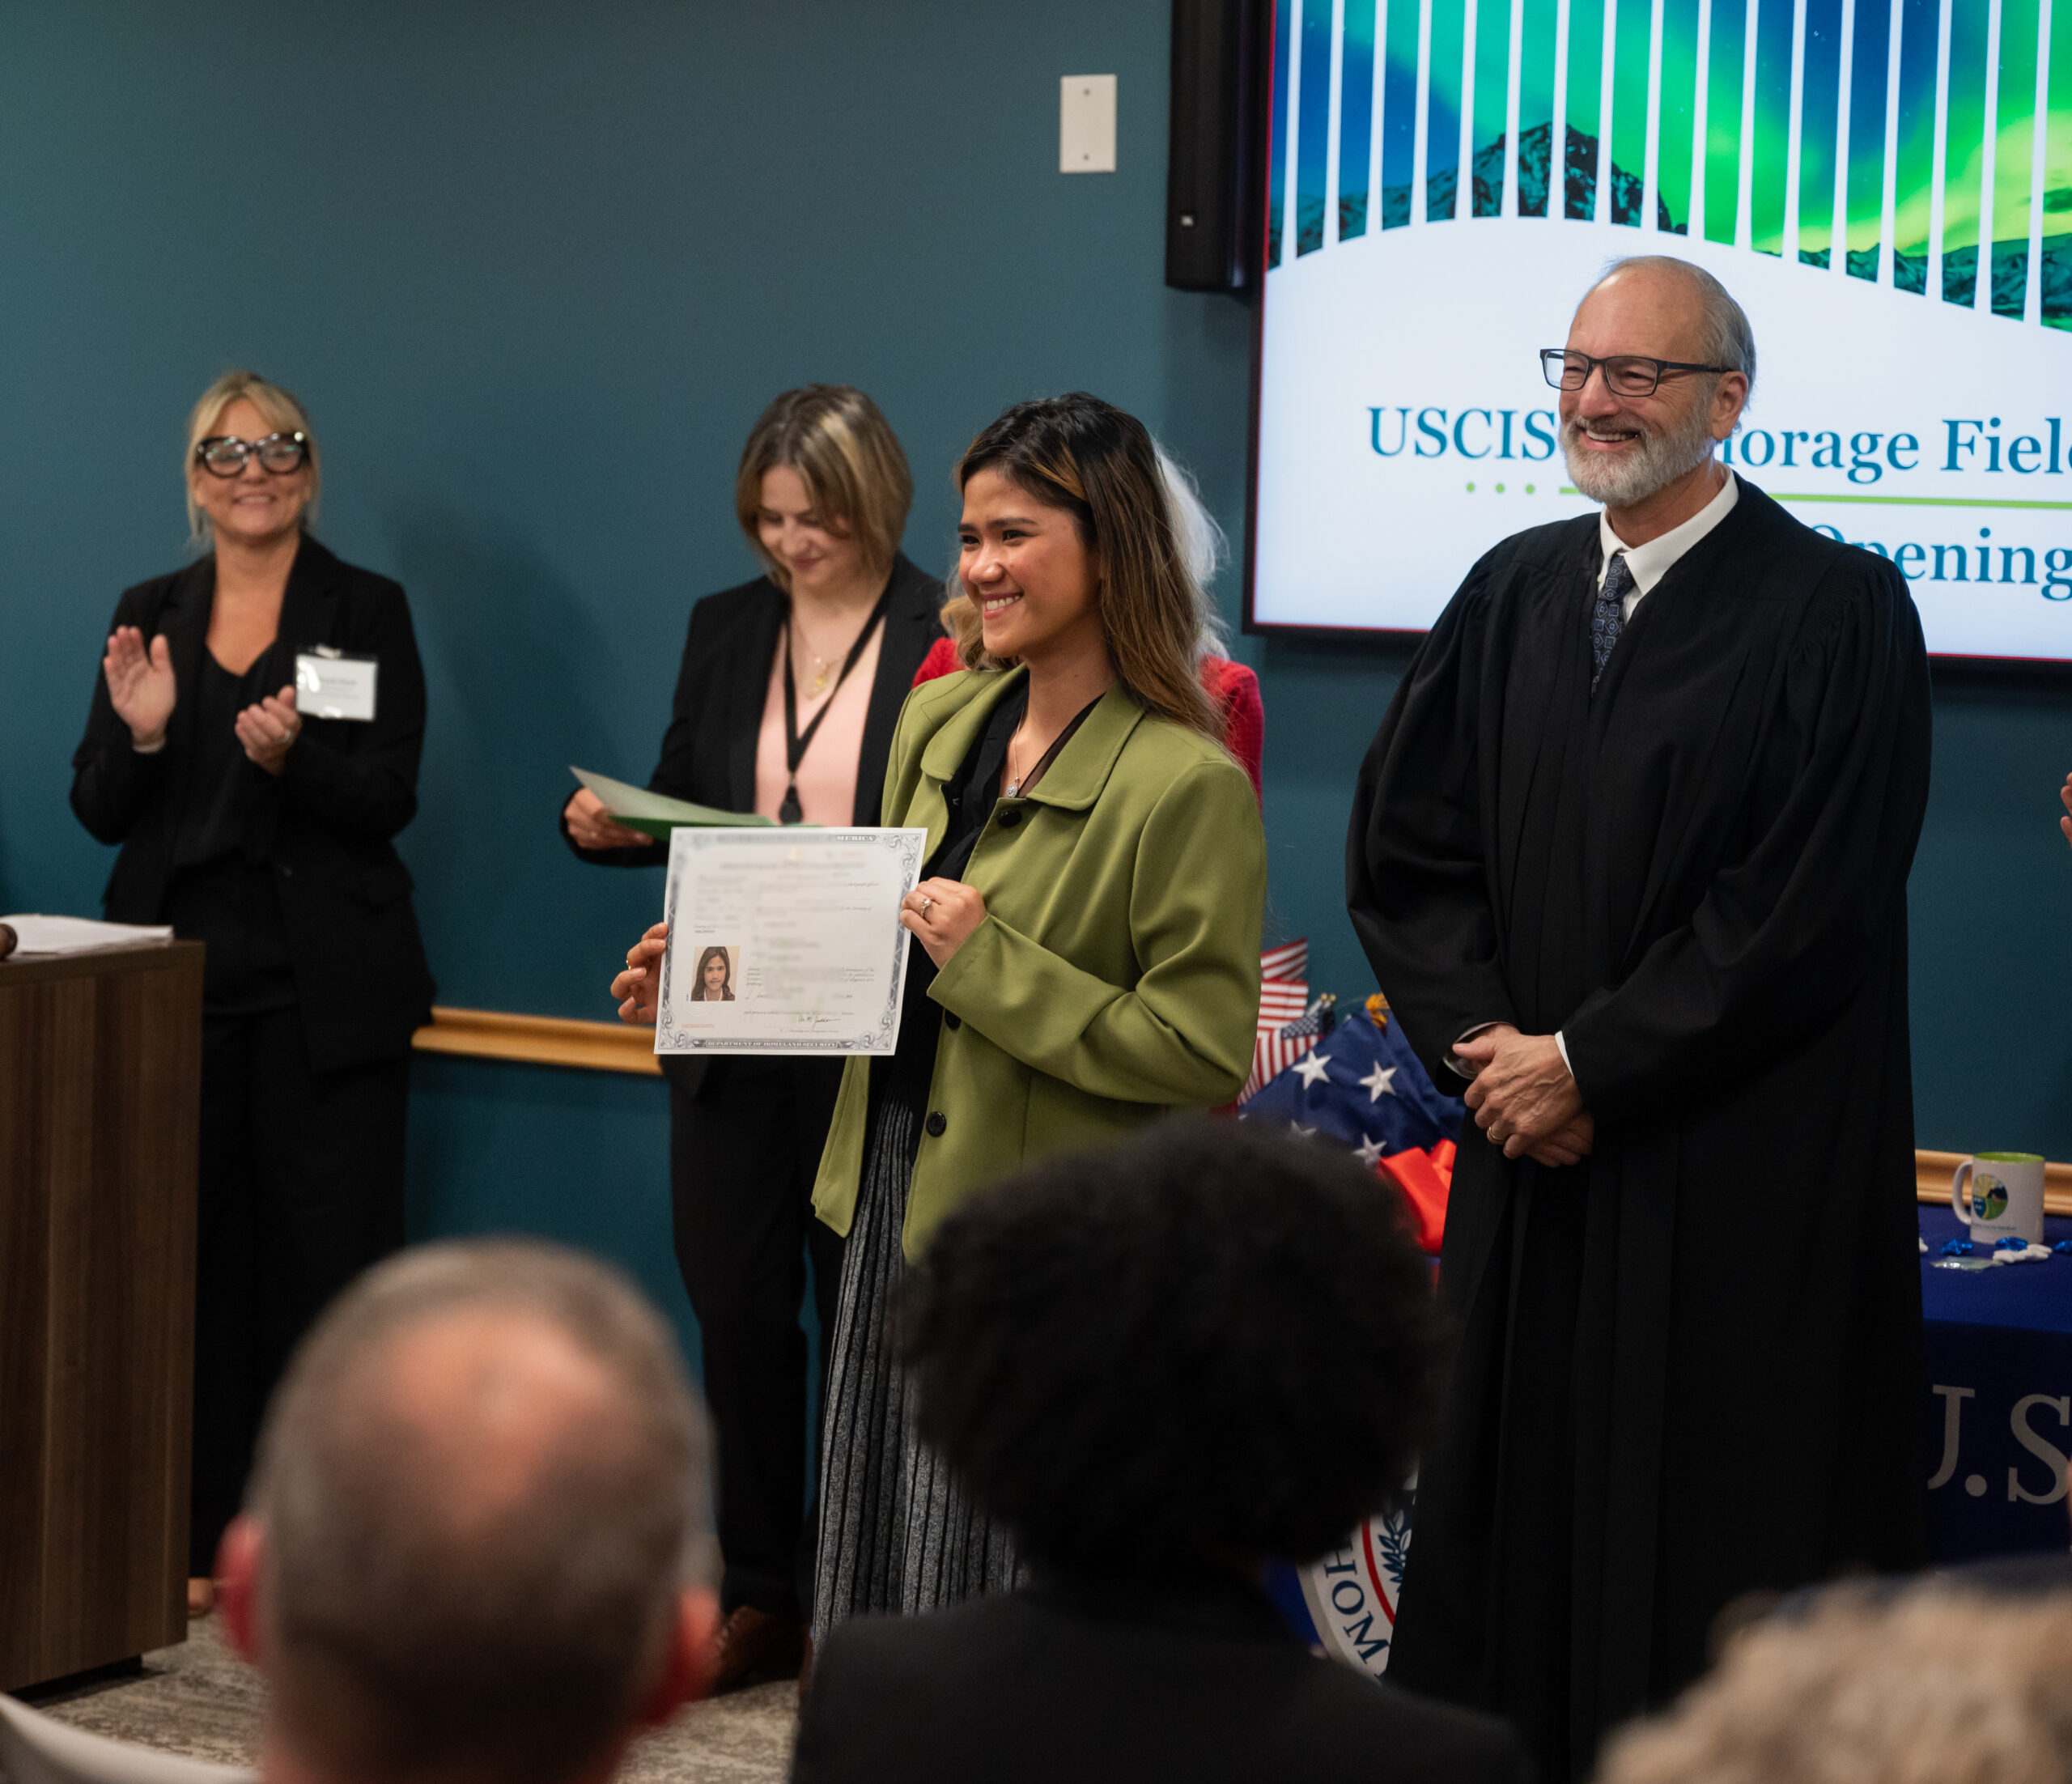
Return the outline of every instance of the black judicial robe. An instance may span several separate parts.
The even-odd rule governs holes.
[[[1716,1613],[1742,1593],[1917,1565],[1924,1550],[1924,1476],[1918,1453],[1921,1339],[1907,1000],[1904,888],[1929,785],[1930,710],[1924,642],[1904,580],[1888,563],[1811,532],[1744,480],[1736,506],[1639,604],[1592,695],[1589,617],[1602,556],[1594,516],[1518,534],[1478,563],[1415,657],[1362,768],[1348,849],[1352,920],[1406,1035],[1439,1083],[1454,1040],[1492,1020],[1564,1037],[1580,1092],[1597,1123],[1593,1156],[1565,1170],[1508,1161],[1470,1124],[1455,1166],[1440,1280],[1459,1345],[1441,1428],[1425,1463],[1391,1678],[1510,1716],[1551,1783],[1589,1774],[1601,1734],[1697,1676]]]

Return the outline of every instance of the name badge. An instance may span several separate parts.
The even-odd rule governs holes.
[[[299,654],[295,661],[298,710],[304,715],[327,719],[371,721],[376,716],[377,659],[368,657],[349,657],[325,651]]]

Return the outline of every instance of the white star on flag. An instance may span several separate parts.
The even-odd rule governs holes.
[[[1290,1126],[1293,1133],[1304,1137],[1315,1137],[1318,1129],[1312,1126],[1306,1126],[1299,1123],[1291,1122]]]
[[[1370,1168],[1378,1167],[1382,1157],[1382,1148],[1380,1142],[1365,1136],[1363,1132],[1363,1145],[1355,1149],[1355,1153],[1362,1164]]]
[[[1361,1086],[1369,1090],[1370,1103],[1377,1101],[1382,1094],[1398,1094],[1393,1090],[1392,1079],[1399,1068],[1384,1068],[1378,1062],[1370,1074],[1359,1081]]]
[[[1293,1068],[1302,1080],[1305,1088],[1313,1087],[1318,1081],[1329,1081],[1327,1062],[1324,1056],[1313,1051]]]

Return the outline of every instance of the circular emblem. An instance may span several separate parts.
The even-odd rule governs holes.
[[[1975,1171],[1972,1180],[1972,1196],[1974,1219],[1998,1220],[2006,1210],[2009,1200],[2006,1187],[2002,1180],[1985,1171]]]
[[[1327,1654],[1378,1679],[1386,1671],[1392,1647],[1397,1609],[1412,1533],[1412,1508],[1408,1505],[1393,1516],[1372,1518],[1362,1524],[1339,1550],[1296,1570],[1314,1645]]]

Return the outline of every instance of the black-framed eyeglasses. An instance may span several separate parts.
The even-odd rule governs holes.
[[[304,431],[276,432],[250,443],[236,436],[212,436],[197,442],[194,457],[212,474],[226,479],[241,474],[249,458],[256,457],[261,468],[270,474],[286,474],[299,469],[308,458],[310,443]]]
[[[1644,397],[1654,394],[1664,375],[1676,372],[1726,373],[1738,367],[1684,362],[1674,362],[1637,355],[1616,355],[1599,358],[1569,349],[1545,349],[1539,355],[1547,382],[1557,389],[1575,393],[1584,389],[1594,368],[1603,367],[1607,388],[1616,396]]]

